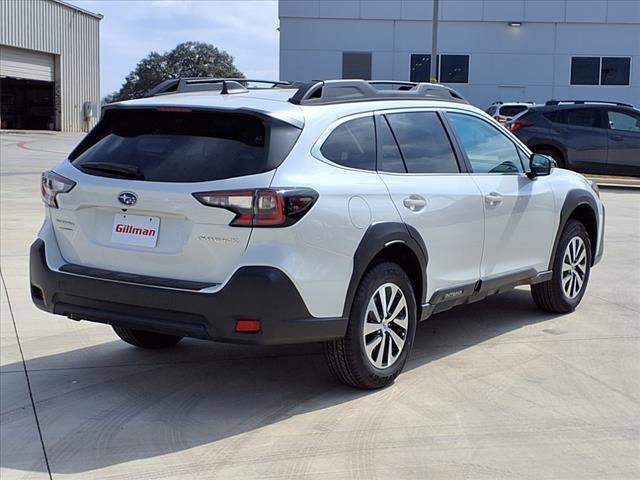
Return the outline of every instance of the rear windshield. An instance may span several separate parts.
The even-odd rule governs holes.
[[[86,173],[103,176],[162,182],[199,182],[223,179],[260,173],[274,169],[280,164],[295,142],[299,133],[299,129],[279,124],[275,126],[266,124],[261,118],[243,114],[168,109],[118,109],[108,110],[100,122],[70,156],[72,164]]]
[[[514,106],[504,106],[500,108],[500,115],[510,117],[512,117],[522,112],[528,108],[527,106],[521,105],[518,105]]]

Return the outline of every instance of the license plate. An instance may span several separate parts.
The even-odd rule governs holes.
[[[111,241],[115,243],[142,247],[155,248],[159,232],[160,218],[136,215],[116,214],[114,220]]]

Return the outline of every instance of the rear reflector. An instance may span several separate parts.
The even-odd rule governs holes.
[[[235,331],[239,333],[256,333],[260,332],[261,325],[259,320],[237,320],[236,323]]]

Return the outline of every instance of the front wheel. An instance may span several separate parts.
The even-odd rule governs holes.
[[[365,274],[358,288],[353,304],[346,335],[344,338],[324,344],[324,354],[330,370],[337,379],[344,383],[358,388],[369,389],[382,388],[392,383],[402,370],[412,346],[416,327],[416,303],[411,282],[403,269],[395,263],[385,262],[376,265]]]
[[[537,306],[544,311],[552,313],[567,313],[573,311],[581,301],[585,293],[589,279],[592,260],[590,238],[583,224],[575,220],[569,220],[564,229],[560,240],[558,244],[553,264],[553,276],[549,281],[531,286],[532,297]]]

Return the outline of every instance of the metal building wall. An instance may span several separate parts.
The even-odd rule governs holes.
[[[56,128],[65,131],[85,131],[94,126],[96,120],[85,121],[83,111],[83,102],[92,101],[100,105],[100,79],[99,24],[101,16],[80,10],[64,3],[54,0],[0,0],[0,44],[55,54],[56,82]]]
[[[640,104],[640,0],[440,0],[438,50],[440,54],[469,55],[469,83],[449,83],[477,107],[485,108],[495,101],[529,100],[543,102],[551,98],[564,99],[571,98],[619,101]],[[432,0],[279,0],[280,36],[280,78],[286,80],[304,80],[342,77],[342,52],[372,52],[372,79],[409,80],[411,54],[429,54],[431,50]],[[626,86],[612,85],[571,85],[571,56],[631,57],[630,85]],[[520,22],[520,27],[510,27],[508,22]]]

